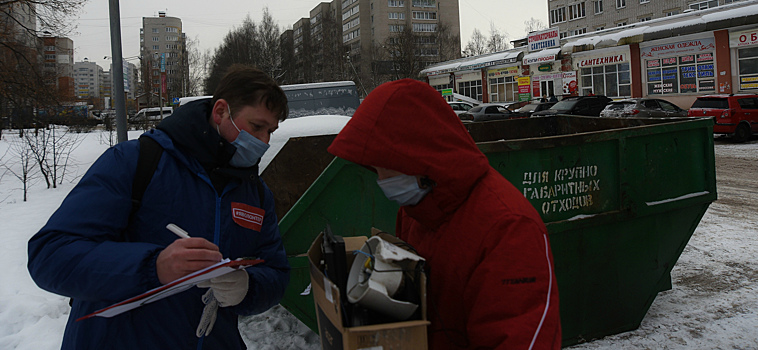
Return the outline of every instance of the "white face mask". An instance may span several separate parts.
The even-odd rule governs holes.
[[[401,175],[395,176],[381,180],[377,179],[377,183],[388,199],[396,201],[400,206],[412,205],[416,205],[431,191],[431,187],[424,188],[420,188],[416,176],[402,174]]]

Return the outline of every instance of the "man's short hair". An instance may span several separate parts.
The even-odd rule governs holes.
[[[226,100],[229,104],[232,112],[239,108],[246,106],[256,107],[263,103],[267,109],[275,113],[278,117],[280,121],[284,121],[288,115],[287,97],[283,91],[272,78],[262,71],[258,69],[240,64],[235,64],[230,66],[223,78],[220,81],[214,93],[211,105],[215,105],[216,101],[220,99]]]

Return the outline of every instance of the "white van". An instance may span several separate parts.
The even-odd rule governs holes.
[[[161,107],[152,107],[150,108],[145,108],[138,111],[136,115],[129,120],[133,122],[159,121],[163,118],[170,116],[173,112],[173,107],[162,107],[163,111],[161,116]]]

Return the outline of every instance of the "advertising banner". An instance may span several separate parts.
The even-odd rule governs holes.
[[[553,28],[533,33],[528,35],[529,52],[542,50],[544,49],[559,47],[559,28]]]
[[[522,77],[518,78],[518,83],[519,101],[527,101],[531,100],[531,95],[530,91],[531,81],[529,77]]]
[[[730,47],[734,48],[737,47],[745,47],[749,46],[758,45],[758,29],[753,29],[749,30],[729,33],[729,37]]]
[[[568,72],[563,72],[563,94],[569,94],[573,95],[578,93],[578,86],[577,71],[572,71]]]
[[[641,58],[648,58],[659,57],[669,55],[711,52],[715,50],[715,42],[713,38],[705,38],[672,43],[668,44],[664,44],[641,48]]]

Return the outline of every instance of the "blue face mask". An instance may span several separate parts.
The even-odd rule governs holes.
[[[255,165],[270,146],[264,142],[253,136],[244,130],[240,130],[233,121],[229,107],[228,106],[230,120],[234,126],[239,132],[239,134],[235,140],[230,143],[236,147],[236,151],[229,163],[233,166],[239,168],[246,168]]]
[[[412,205],[416,205],[431,191],[432,187],[420,188],[416,177],[404,174],[376,181],[388,199],[395,201],[401,206]]]

